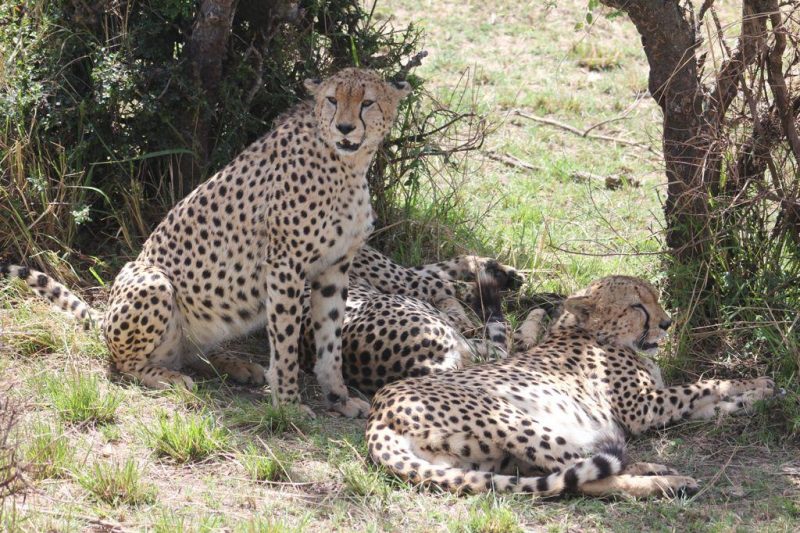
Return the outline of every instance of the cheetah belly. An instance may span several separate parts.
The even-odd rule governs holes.
[[[617,435],[622,429],[602,405],[583,395],[564,391],[549,384],[528,385],[523,390],[511,391],[508,385],[499,386],[496,394],[525,412],[544,426],[558,430],[560,436],[582,449],[591,450],[598,439],[598,435]]]
[[[200,296],[205,298],[194,298],[194,306],[187,306],[185,300],[179,296],[179,305],[183,308],[188,308],[184,312],[185,333],[189,341],[200,349],[209,348],[227,340],[243,336],[265,326],[267,322],[266,302],[266,288],[262,273],[266,265],[250,265],[237,261],[221,262],[212,272],[224,272],[230,269],[230,265],[242,265],[241,271],[236,271],[230,280],[226,279],[222,286],[223,296],[214,293],[213,289],[207,293],[201,292]],[[204,307],[203,303],[210,300],[214,304],[210,307]],[[198,313],[198,302],[201,309]]]

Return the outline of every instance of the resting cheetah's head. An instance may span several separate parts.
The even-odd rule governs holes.
[[[583,290],[565,300],[564,309],[574,315],[577,322],[600,339],[650,354],[654,354],[665,337],[672,322],[669,316],[659,304],[657,291],[650,283],[637,278],[625,276],[611,276],[595,281]]]
[[[410,85],[404,81],[386,82],[373,71],[354,68],[347,68],[324,80],[306,80],[305,86],[314,98],[316,116],[320,133],[324,141],[342,157],[346,158],[373,152],[389,131],[396,116],[397,108],[401,99],[411,91]]]

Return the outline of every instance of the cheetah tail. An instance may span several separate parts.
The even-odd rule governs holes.
[[[39,271],[20,266],[0,262],[0,277],[17,277],[21,279],[42,297],[48,300],[56,307],[72,315],[79,320],[83,322],[85,326],[100,325],[102,316],[99,312],[93,309],[86,303],[53,278]]]
[[[488,272],[482,270],[477,276],[475,293],[470,304],[475,313],[481,318],[486,325],[485,337],[491,341],[495,348],[499,350],[504,354],[508,353],[508,328],[502,308],[501,287],[495,276]]]
[[[435,465],[418,456],[411,445],[408,438],[395,432],[385,425],[371,420],[367,430],[370,454],[373,460],[409,482],[423,485],[432,484],[456,493],[478,493],[491,491],[513,493],[529,493],[544,497],[558,496],[566,492],[575,492],[585,483],[600,480],[620,473],[625,465],[624,440],[603,443],[594,455],[571,466],[563,471],[539,477],[525,477],[495,474],[490,472]]]

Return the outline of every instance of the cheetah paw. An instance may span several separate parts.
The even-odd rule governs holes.
[[[332,405],[331,408],[334,412],[338,413],[348,418],[365,418],[369,412],[370,404],[367,402],[359,398],[351,397],[342,402],[338,402]]]
[[[297,406],[302,413],[306,416],[312,419],[316,419],[317,415],[316,414],[312,408],[306,404],[302,403],[298,403]]]
[[[160,380],[155,388],[167,389],[172,388],[177,388],[179,389],[184,388],[190,391],[194,389],[194,381],[191,377],[176,372],[172,375],[162,377],[165,379]]]
[[[241,362],[235,365],[233,365],[223,370],[235,381],[244,384],[263,385],[266,381],[266,370],[260,364],[245,362]]]
[[[687,497],[695,495],[699,492],[699,484],[695,479],[685,476],[664,476],[656,478],[658,487],[664,496],[669,497]]]

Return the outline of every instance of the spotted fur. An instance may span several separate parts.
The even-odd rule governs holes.
[[[260,384],[266,379],[263,367],[214,351],[220,343],[266,325],[270,343],[270,366],[267,375],[275,403],[299,402],[298,349],[305,286],[309,286],[310,317],[317,349],[314,370],[328,406],[349,417],[365,416],[369,404],[349,395],[341,374],[341,331],[347,293],[347,274],[353,258],[374,225],[366,174],[375,152],[394,122],[398,103],[410,90],[406,82],[385,82],[371,71],[347,68],[325,80],[308,80],[305,85],[313,97],[284,114],[270,131],[176,205],[148,238],[136,260],[126,264],[115,280],[101,327],[117,369],[151,387],[192,386],[192,379],[180,371],[186,365],[210,364],[239,381]]]
[[[93,309],[89,305],[60,283],[42,272],[22,266],[0,263],[0,276],[12,278],[16,277],[23,281],[40,296],[49,301],[57,308],[83,322],[87,328],[93,326],[99,326],[102,322],[102,314]]]
[[[460,368],[482,358],[507,356],[506,325],[500,304],[500,291],[518,288],[521,277],[513,268],[485,259],[459,257],[450,262],[411,268],[400,266],[370,247],[365,247],[357,254],[350,271],[350,282],[342,331],[343,347],[343,374],[348,385],[370,396],[383,385],[404,378]],[[303,352],[307,367],[313,348],[313,339],[306,334]],[[305,331],[311,330],[308,318],[303,326]],[[439,268],[443,264],[451,266],[446,271]]]
[[[755,401],[774,394],[774,384],[768,377],[751,380],[703,380],[687,385],[665,387],[641,352],[654,353],[672,322],[658,303],[656,290],[647,282],[622,275],[602,279],[564,301],[564,313],[542,342],[527,338],[530,347],[501,360],[394,383],[379,390],[373,400],[366,432],[371,459],[413,483],[433,483],[450,490],[479,492],[489,490],[553,495],[574,490],[594,495],[617,493],[645,496],[697,490],[696,482],[660,465],[624,464],[623,447],[625,433],[637,434],[687,418],[704,419],[749,408]]]

